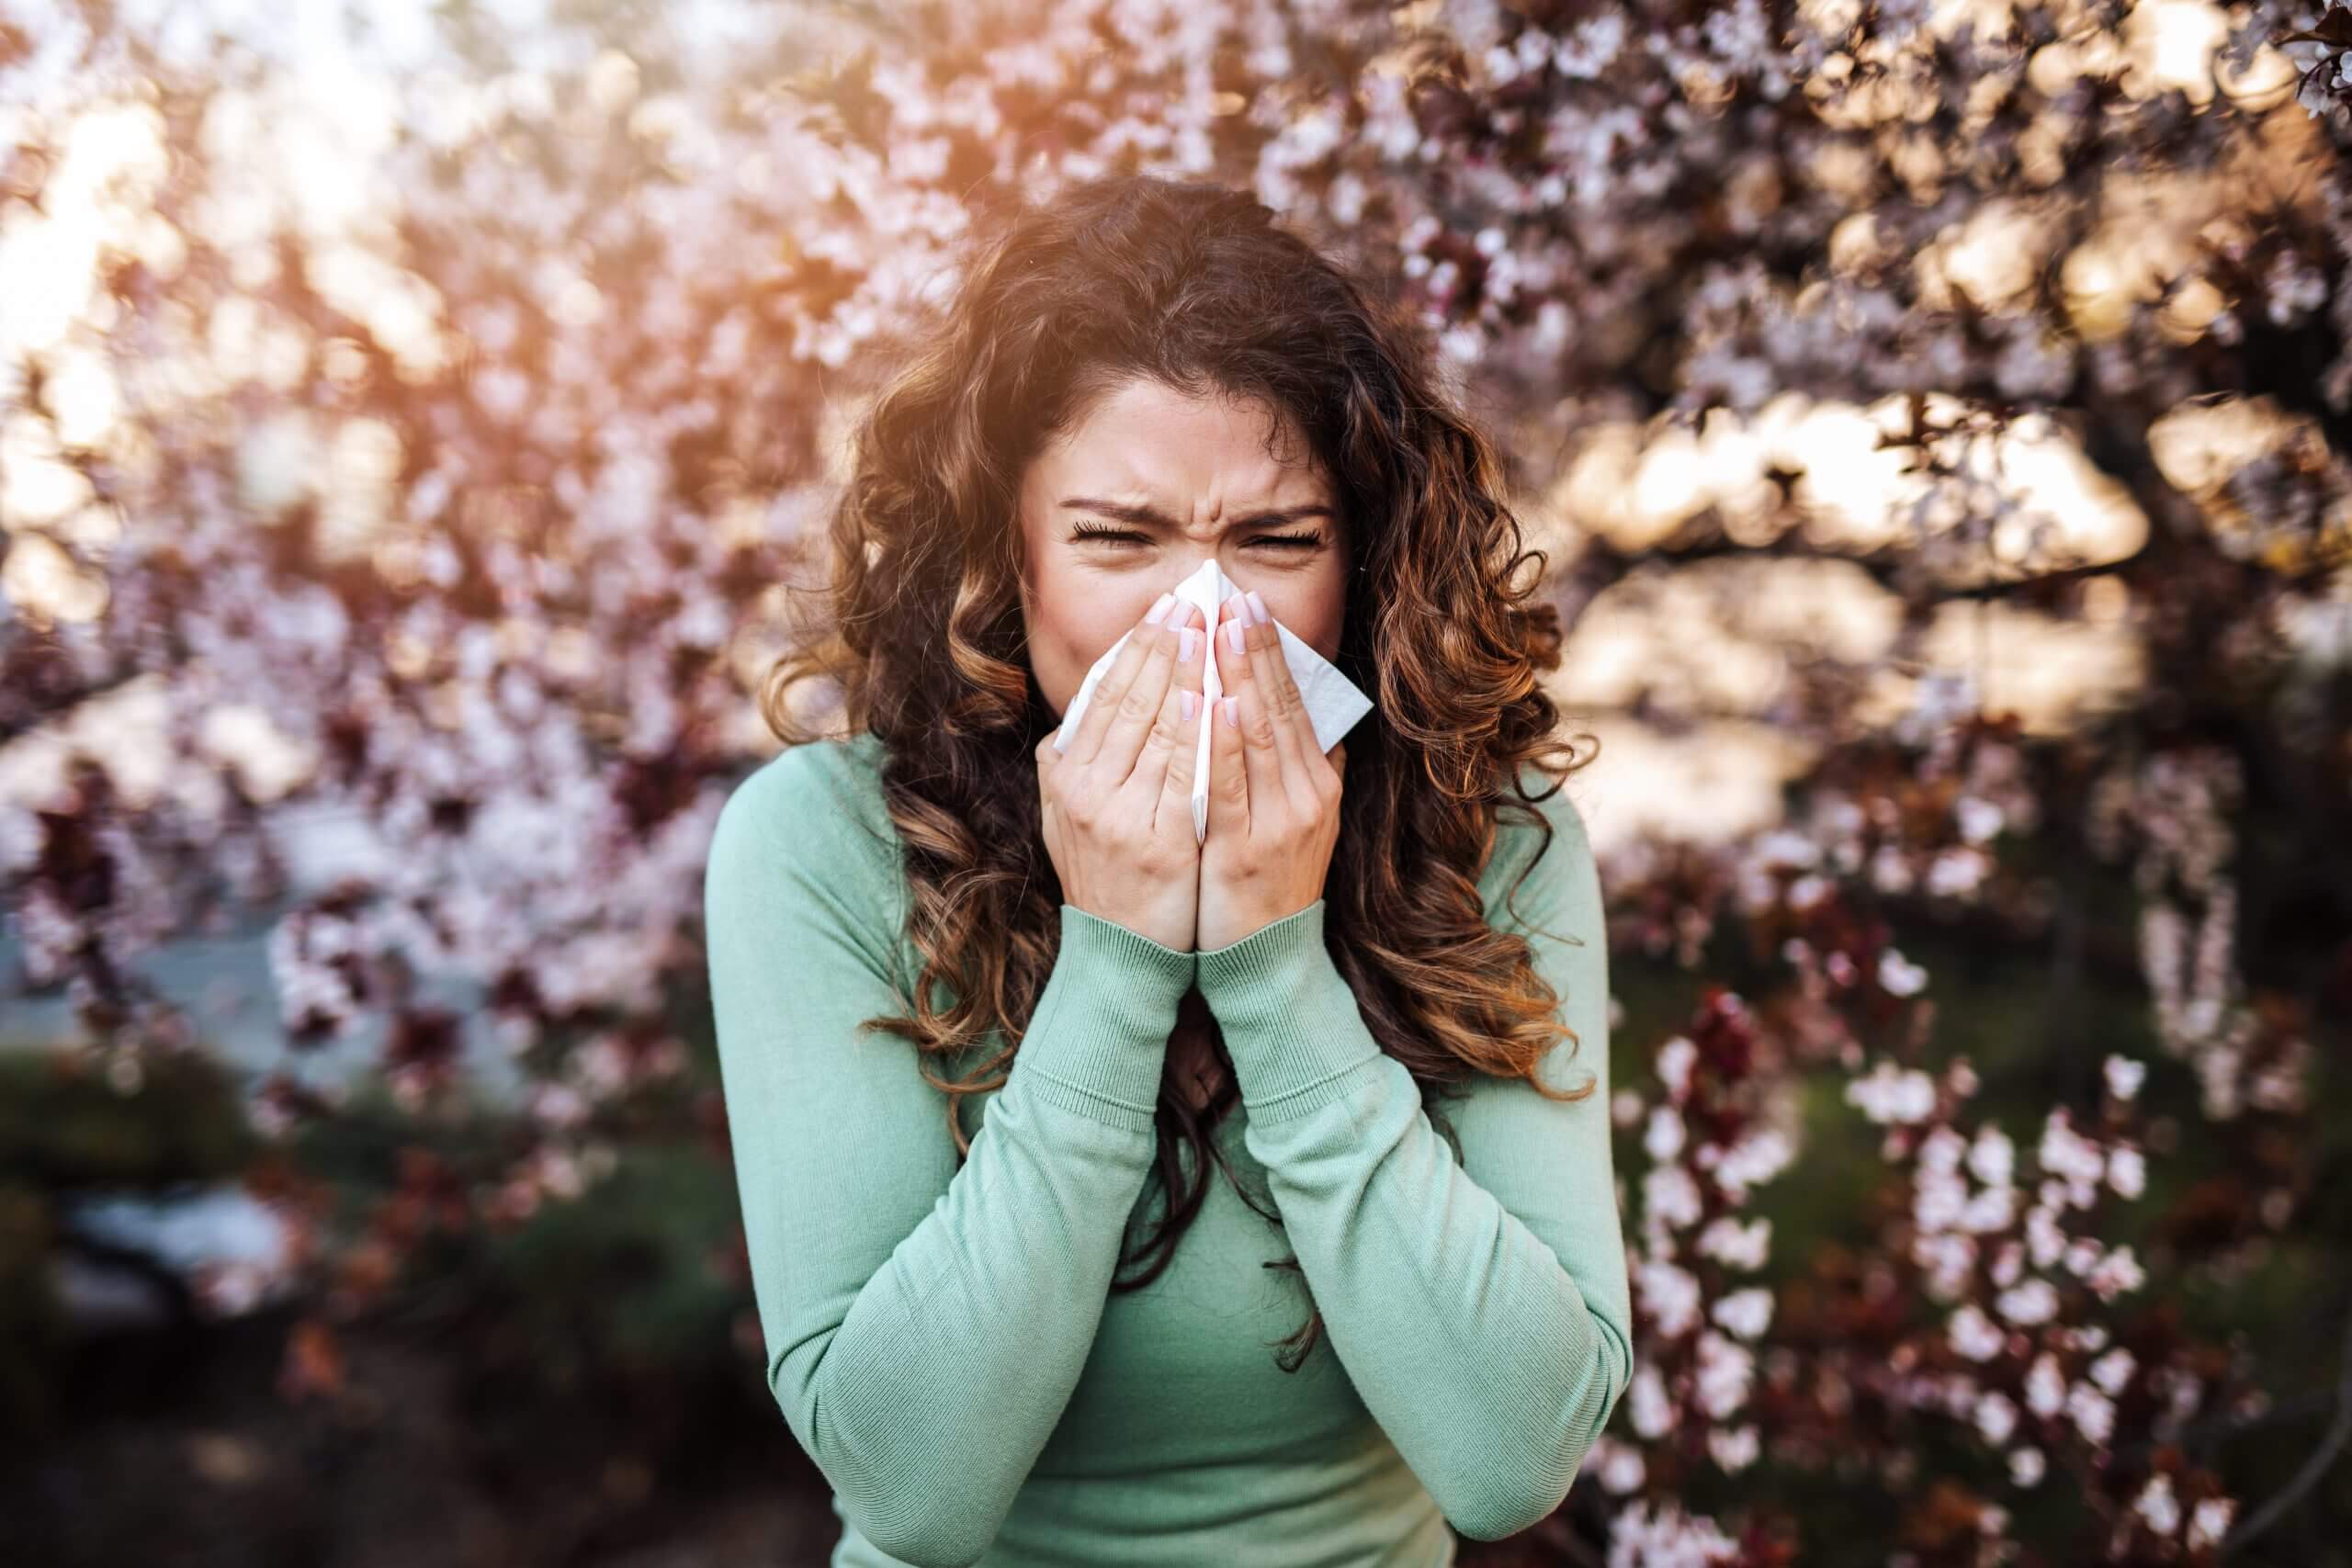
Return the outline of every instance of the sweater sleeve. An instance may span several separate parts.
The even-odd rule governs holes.
[[[895,978],[906,892],[899,850],[847,808],[834,763],[804,759],[807,746],[782,753],[737,787],[721,812],[708,856],[705,897],[707,962],[726,1109],[769,1386],[791,1429],[834,1488],[845,1517],[875,1546],[912,1565],[969,1564],[985,1553],[1074,1391],[1098,1328],[1128,1217],[1147,1177],[1165,1045],[1195,959],[1065,904],[1058,956],[1006,1079],[959,1169],[940,1093],[923,1083],[911,1041],[858,1028],[861,1019],[905,1012]]]
[[[1556,829],[1548,852],[1518,889],[1511,916],[1499,908],[1519,868],[1493,857],[1488,923],[1523,937],[1579,1041],[1561,1040],[1541,1067],[1554,1089],[1572,1089],[1592,1075],[1593,1093],[1571,1103],[1546,1100],[1523,1081],[1480,1075],[1464,1098],[1443,1104],[1464,1147],[1460,1162],[1429,1119],[1410,1070],[1381,1051],[1325,944],[1323,900],[1230,946],[1200,953],[1198,985],[1221,1027],[1248,1113],[1247,1147],[1263,1163],[1283,1222],[1337,1354],[1368,1408],[1461,1535],[1495,1540],[1531,1527],[1555,1511],[1631,1377],[1630,1293],[1610,1145],[1606,955],[1600,886],[1582,821],[1563,793],[1539,804]]]

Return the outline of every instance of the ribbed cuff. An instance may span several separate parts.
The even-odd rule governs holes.
[[[1198,987],[1219,1025],[1252,1122],[1276,1122],[1302,1115],[1348,1093],[1351,1074],[1385,1057],[1364,1023],[1353,993],[1331,959],[1325,942],[1326,899],[1321,899],[1231,945],[1198,953]]]
[[[1065,1109],[1135,1131],[1151,1131],[1168,1038],[1174,1029],[1182,997],[1194,984],[1195,953],[1170,949],[1125,927],[1064,903],[1059,952],[1013,1062],[1016,1075],[1025,1068],[1034,1093]]]

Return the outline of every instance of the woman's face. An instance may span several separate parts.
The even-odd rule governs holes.
[[[1031,464],[1022,481],[1021,522],[1027,570],[1023,610],[1031,665],[1044,697],[1057,715],[1064,714],[1094,662],[1138,623],[1155,601],[1213,556],[1234,585],[1260,592],[1274,618],[1327,660],[1335,660],[1341,637],[1351,544],[1332,491],[1293,430],[1283,448],[1295,460],[1278,465],[1265,451],[1274,411],[1261,403],[1190,398],[1153,380],[1130,380],[1110,394]]]

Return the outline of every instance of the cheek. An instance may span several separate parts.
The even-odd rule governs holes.
[[[1318,581],[1308,592],[1293,596],[1289,610],[1269,603],[1282,623],[1327,660],[1336,660],[1345,621],[1344,579],[1335,571],[1327,581]]]
[[[1066,711],[1092,664],[1135,625],[1149,606],[1148,600],[1131,615],[1122,614],[1125,607],[1102,593],[1060,593],[1049,589],[1027,609],[1031,665],[1042,693],[1057,713]]]

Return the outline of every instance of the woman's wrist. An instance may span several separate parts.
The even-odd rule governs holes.
[[[1264,927],[1241,942],[1199,954],[1198,986],[1218,1023],[1253,1120],[1274,1120],[1309,1111],[1340,1091],[1335,1082],[1352,1069],[1384,1055],[1364,1024],[1351,989],[1331,958],[1325,939],[1326,900],[1318,899],[1305,909]]]
[[[1195,954],[1170,948],[1126,928],[1065,903],[1061,908],[1061,942],[1053,972],[1039,998],[1016,1058],[1069,1094],[1048,1097],[1093,1117],[1138,1131],[1150,1131],[1167,1045],[1182,997],[1194,982]]]

